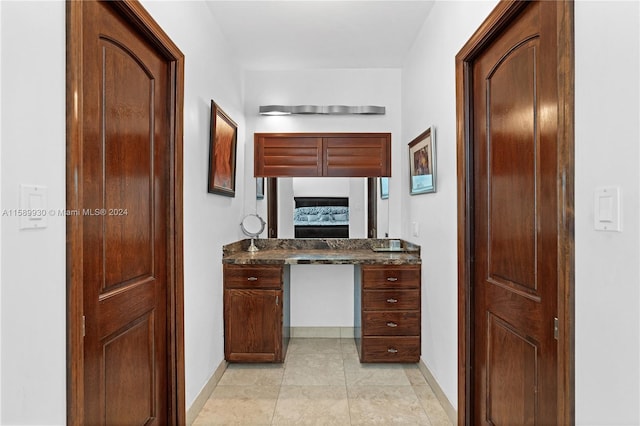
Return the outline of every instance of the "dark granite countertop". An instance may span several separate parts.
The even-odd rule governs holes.
[[[229,264],[380,264],[384,265],[421,264],[420,251],[420,246],[401,240],[402,247],[401,251],[374,251],[374,249],[387,248],[389,244],[389,239],[256,239],[255,244],[260,250],[256,252],[247,252],[251,240],[247,239],[223,246],[222,262]]]

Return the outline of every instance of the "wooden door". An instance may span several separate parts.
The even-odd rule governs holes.
[[[161,425],[181,422],[184,418],[180,368],[182,348],[181,334],[176,323],[181,313],[181,290],[176,291],[181,271],[176,256],[181,250],[181,227],[176,225],[180,193],[176,194],[176,150],[181,150],[176,141],[176,64],[131,21],[131,15],[149,19],[136,5],[126,6],[117,3],[87,1],[72,7],[75,15],[82,18],[82,50],[77,58],[81,63],[76,105],[81,111],[77,145],[71,144],[75,153],[70,165],[77,174],[70,189],[79,215],[71,224],[70,235],[78,252],[70,251],[70,263],[76,274],[71,284],[73,294],[81,294],[84,336],[80,372],[72,365],[72,375],[82,376],[82,387],[71,384],[76,392],[82,392],[81,407],[70,413],[70,423],[97,425]]]
[[[282,318],[283,290],[275,290],[229,289],[224,291],[225,321],[225,358],[229,361],[262,362],[282,362]]]
[[[471,406],[469,423],[500,425],[545,425],[559,423],[559,394],[562,390],[558,335],[560,269],[560,248],[563,209],[559,208],[563,195],[563,137],[558,124],[561,106],[558,51],[558,2],[531,2],[520,7],[511,17],[475,55],[468,71],[470,101],[469,160],[472,172],[469,188],[472,199],[470,238],[470,320],[471,345],[469,361],[471,385],[468,402]]]

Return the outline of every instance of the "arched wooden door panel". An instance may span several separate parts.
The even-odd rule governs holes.
[[[182,198],[181,167],[182,55],[137,2],[82,2],[68,3],[69,48],[68,53],[68,135],[67,181],[68,209],[79,213],[68,218],[69,378],[69,424],[175,424],[184,422],[184,377],[182,323]]]
[[[572,289],[573,252],[572,217],[566,213],[572,207],[573,141],[566,129],[572,127],[572,117],[564,115],[573,104],[567,91],[572,87],[571,58],[564,49],[572,28],[564,28],[571,14],[564,2],[506,2],[500,4],[457,57],[459,157],[459,197],[460,391],[460,424],[523,425],[562,424],[571,420],[573,399],[572,368],[572,317],[570,300],[566,297]]]

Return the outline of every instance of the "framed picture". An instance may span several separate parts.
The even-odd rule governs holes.
[[[436,192],[436,169],[435,146],[435,137],[433,125],[409,143],[410,175],[410,195]]]
[[[258,177],[260,178],[256,178],[256,199],[260,200],[264,199],[264,188],[265,178],[263,177]]]
[[[380,195],[381,199],[388,199],[389,193],[389,178],[387,177],[380,177]]]
[[[208,188],[208,193],[215,193],[231,197],[235,197],[237,130],[237,125],[212,99],[211,104],[211,124],[210,147]]]

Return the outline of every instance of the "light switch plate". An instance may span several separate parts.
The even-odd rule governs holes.
[[[47,186],[20,184],[20,207],[19,211],[20,223],[20,229],[37,229],[46,228],[48,224],[47,207]]]
[[[595,189],[594,196],[594,229],[600,231],[619,232],[621,231],[620,208],[620,187],[599,187]]]

